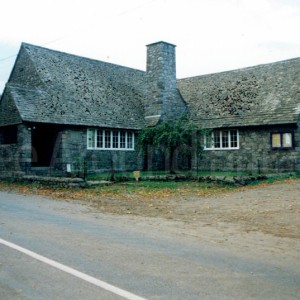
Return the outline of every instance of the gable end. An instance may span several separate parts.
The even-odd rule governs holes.
[[[13,125],[22,123],[22,120],[18,110],[15,103],[12,98],[11,94],[9,93],[7,88],[6,88],[2,96],[0,104],[0,126],[2,126]]]

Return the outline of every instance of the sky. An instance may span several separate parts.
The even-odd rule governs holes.
[[[177,71],[177,78],[182,78],[225,71],[293,58],[300,57],[300,0],[25,0],[2,0],[1,4],[0,29],[0,92],[1,94],[12,70],[20,45],[24,42],[52,49],[143,70],[146,68],[146,45],[154,42],[165,41],[176,45]]]

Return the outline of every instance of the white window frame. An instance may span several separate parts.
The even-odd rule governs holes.
[[[204,136],[204,150],[236,150],[240,149],[239,132],[237,129],[216,129],[211,132],[211,141],[212,146],[211,147],[207,147],[207,135]],[[217,130],[220,134],[219,136],[220,140],[220,147],[216,148],[214,144],[214,135]],[[228,147],[223,147],[222,138],[223,132],[224,132],[227,131],[228,133]],[[237,138],[237,145],[236,147],[232,147],[231,144],[231,140],[232,132],[236,132]]]
[[[127,130],[109,129],[89,129],[91,128],[87,129],[87,149],[90,150],[104,150],[125,151],[134,151],[135,149],[135,135],[134,131]],[[101,131],[102,133],[102,147],[98,147],[97,138],[98,140],[98,132]],[[126,134],[125,135],[125,147],[121,148],[121,132]],[[117,132],[118,134],[118,139],[117,146],[113,143],[114,139],[113,138],[113,134]],[[128,148],[129,137],[129,133],[131,134],[132,138],[132,147]],[[110,133],[108,137],[110,142],[110,144],[108,148],[107,146],[108,142],[107,144],[108,138],[106,141],[106,133],[108,132]],[[91,137],[95,138],[93,142],[90,141],[90,137]]]

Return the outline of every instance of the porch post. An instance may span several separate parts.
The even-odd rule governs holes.
[[[31,127],[24,124],[19,124],[18,127],[17,140],[17,144],[19,152],[19,158],[18,156],[19,162],[19,167],[21,172],[25,172],[25,174],[28,174],[31,170],[32,150],[32,138]]]

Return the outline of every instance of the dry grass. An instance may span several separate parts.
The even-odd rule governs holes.
[[[300,238],[300,179],[290,179],[282,182],[267,183],[239,188],[212,183],[184,182],[134,182],[120,183],[110,186],[85,189],[73,189],[49,188],[42,186],[19,184],[12,184],[5,182],[0,182],[0,190],[8,191],[25,194],[34,194],[68,200],[74,199],[83,201],[94,210],[116,214],[129,214],[148,217],[156,217],[181,221],[199,226],[206,224],[216,227],[224,223],[236,226],[246,232],[259,231],[281,237]]]

